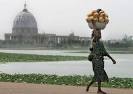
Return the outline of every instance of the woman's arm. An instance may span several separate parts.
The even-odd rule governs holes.
[[[116,61],[108,54],[106,55],[112,60],[113,64],[116,64]]]
[[[104,54],[104,56],[106,56],[110,58],[112,60],[113,64],[116,64],[116,62],[109,54],[104,47],[103,43],[102,43]]]

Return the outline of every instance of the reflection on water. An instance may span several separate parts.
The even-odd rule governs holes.
[[[0,64],[0,71],[5,72],[3,73],[8,73],[12,74],[16,73],[25,74],[34,73],[49,74],[66,75],[93,75],[92,66],[91,62],[87,61],[61,61],[57,62],[58,61],[54,62],[42,62],[30,63],[20,62],[4,64]],[[112,54],[112,56],[116,59],[117,63],[116,65],[113,65],[111,61],[112,60],[106,59],[105,62],[105,69],[110,77],[128,77],[133,78],[133,54]],[[78,56],[88,56],[88,53],[71,53],[69,52],[74,52],[76,51],[56,50],[0,50],[0,52],[15,53],[33,54],[46,55],[61,55]]]

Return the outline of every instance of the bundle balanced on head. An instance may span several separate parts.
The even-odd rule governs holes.
[[[112,60],[113,64],[116,64],[116,61],[109,55],[104,47],[103,42],[99,39],[101,39],[101,30],[105,28],[109,21],[108,16],[102,9],[98,9],[91,12],[91,13],[87,15],[87,19],[86,20],[90,28],[93,29],[92,34],[92,42],[90,50],[91,52],[88,57],[88,60],[92,62],[93,69],[94,73],[94,76],[92,80],[89,84],[90,85],[87,85],[86,91],[88,92],[91,85],[95,82],[99,83],[98,84],[98,89],[97,93],[100,94],[106,94],[106,92],[102,91],[101,88],[101,82],[106,82],[104,81],[108,82],[108,80],[109,82],[108,77],[104,69],[104,56],[107,56]]]

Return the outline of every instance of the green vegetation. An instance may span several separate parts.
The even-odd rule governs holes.
[[[107,52],[111,54],[133,54],[133,50],[121,49],[123,50],[117,49],[114,50],[113,48],[113,50],[107,49]],[[76,51],[74,52],[68,52],[71,53],[88,53],[89,54],[91,52],[87,51]]]
[[[0,81],[3,82],[11,82],[24,83],[28,83],[43,84],[49,84],[64,85],[80,86],[85,86],[89,83],[92,78],[90,75],[90,77],[84,76],[77,76],[79,75],[71,76],[64,76],[50,75],[34,74],[13,74],[15,75],[6,74],[2,73],[1,75],[0,73]],[[101,85],[104,87],[108,87],[123,88],[133,88],[133,78],[110,78],[110,79],[109,83],[105,83]],[[96,86],[96,84],[93,85]]]
[[[60,56],[46,55],[36,55],[26,54],[22,54],[8,53],[4,53],[0,52],[0,62],[34,62],[49,61],[66,61],[70,60],[68,61],[73,60],[87,60],[87,57],[79,56]]]

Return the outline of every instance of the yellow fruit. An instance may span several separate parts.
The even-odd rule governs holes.
[[[104,13],[104,11],[102,9],[99,13],[102,14],[100,13]]]
[[[101,15],[99,15],[99,19],[105,19],[105,16]]]
[[[98,17],[99,14],[98,13],[94,13],[93,15],[94,17]]]
[[[105,13],[101,13],[100,16],[105,17]]]
[[[91,22],[99,22],[103,23],[103,22],[107,24],[109,21],[108,16],[102,9],[99,13],[95,10],[92,11],[92,12],[88,14],[86,20],[88,23]]]
[[[95,17],[95,18],[92,19],[96,22],[97,20],[98,22],[98,18]]]
[[[103,17],[99,17],[99,20],[103,19]]]
[[[95,17],[91,16],[87,18],[90,20],[93,20],[94,18]]]
[[[105,22],[105,19],[103,17],[99,17],[99,22]]]
[[[97,12],[98,11],[94,10],[93,9],[92,14],[97,13]]]

